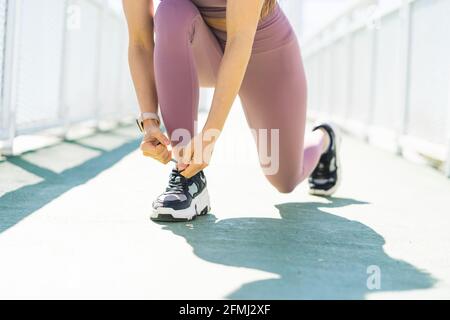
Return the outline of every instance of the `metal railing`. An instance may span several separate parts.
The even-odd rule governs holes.
[[[362,0],[339,16],[309,39],[304,47],[305,64],[309,81],[309,97],[310,113],[313,118],[324,117],[331,118],[346,130],[375,144],[401,154],[413,152],[437,161],[450,177],[450,0],[411,0],[378,2],[374,0]]]
[[[127,37],[124,19],[110,8],[104,0],[0,0],[0,76],[1,99],[0,104],[0,139],[3,143],[2,153],[11,153],[14,139],[17,135],[33,133],[49,128],[60,127],[66,130],[72,125],[89,120],[97,123],[101,120],[120,120],[127,116],[136,114],[137,104],[127,65]]]

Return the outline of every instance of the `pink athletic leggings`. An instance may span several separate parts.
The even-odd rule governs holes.
[[[253,129],[279,130],[279,169],[275,174],[265,175],[271,184],[281,192],[291,192],[295,187],[312,173],[318,163],[322,150],[322,135],[308,143],[304,143],[307,92],[305,75],[298,42],[291,26],[281,9],[277,6],[273,13],[263,19],[259,24],[254,43],[253,51],[239,95],[248,124]],[[190,0],[163,0],[159,5],[155,18],[155,72],[157,92],[164,123],[170,136],[174,130],[179,128],[188,129],[193,136],[199,100],[199,87],[215,87],[216,78],[223,54],[226,40],[226,33],[211,28],[205,23],[199,10]],[[225,11],[214,9],[211,14],[225,16]]]

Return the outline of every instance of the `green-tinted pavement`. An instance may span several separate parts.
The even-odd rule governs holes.
[[[32,152],[0,163],[0,298],[294,298],[450,298],[450,181],[432,169],[416,165],[347,137],[343,145],[344,182],[335,198],[326,199],[308,196],[306,186],[302,185],[289,195],[278,194],[265,180],[258,168],[250,133],[245,127],[240,111],[236,108],[217,147],[212,165],[207,172],[213,210],[211,215],[187,224],[155,224],[148,219],[152,199],[164,189],[170,169],[143,157],[135,150],[138,145],[137,134],[133,126]],[[379,269],[381,289],[370,290],[366,279],[373,280]]]

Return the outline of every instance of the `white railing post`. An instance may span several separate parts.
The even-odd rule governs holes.
[[[114,89],[115,99],[116,102],[114,107],[116,115],[114,120],[117,125],[121,125],[127,112],[124,105],[122,105],[121,100],[121,90],[122,78],[124,78],[124,73],[125,69],[123,66],[124,61],[126,61],[125,52],[124,48],[127,46],[126,40],[125,33],[124,29],[127,27],[123,25],[123,22],[118,14],[112,15],[114,23],[117,24],[120,34],[118,34],[119,39],[118,46],[119,50],[115,52],[116,56],[115,58],[116,62],[116,66],[118,66],[119,70],[116,76],[114,83],[115,91]]]
[[[69,109],[66,100],[65,83],[66,85],[66,71],[67,73],[66,62],[67,39],[68,37],[68,18],[69,2],[68,0],[64,0],[64,21],[63,25],[62,46],[62,51],[60,65],[61,63],[60,74],[60,79],[59,104],[59,114],[58,114],[62,127],[61,137],[65,138],[69,129]]]
[[[364,134],[364,140],[368,142],[370,139],[370,127],[374,124],[375,106],[375,100],[376,92],[375,87],[377,72],[377,62],[378,64],[377,58],[378,32],[377,28],[373,28],[369,30],[370,34],[369,46],[371,65],[370,71],[369,96],[369,103],[368,110],[365,121],[366,125],[366,131]]]
[[[117,104],[115,112],[117,113],[117,123],[120,125],[123,117],[122,114],[125,115],[125,113],[123,109],[124,108],[121,102],[121,92],[120,94],[121,85],[123,74],[123,69],[125,69],[121,67],[123,62],[124,57],[123,54],[124,38],[120,36],[120,52],[117,52],[116,63],[116,65],[120,67],[117,77],[118,77],[115,83],[116,89],[115,87],[114,93],[116,96],[115,101],[116,99]],[[116,23],[120,23],[118,17],[114,17]]]
[[[447,177],[450,178],[450,85],[449,87],[448,104],[447,113],[446,132],[447,141],[446,143],[447,151],[446,160],[444,168],[444,171]],[[449,67],[449,71],[450,73],[450,69]]]
[[[127,51],[123,48],[128,47],[125,34],[124,32],[121,38],[121,50],[119,56],[118,66],[120,66],[119,76],[119,80],[117,82],[117,92],[118,96],[117,99],[119,106],[119,112],[120,116],[119,123],[121,124],[125,115],[126,115],[128,106],[126,101],[124,101],[123,96],[123,88],[126,84],[127,75],[125,73],[126,69],[123,65],[127,59]]]
[[[2,103],[5,110],[6,130],[7,138],[1,151],[6,155],[12,155],[14,151],[13,146],[16,133],[16,125],[17,105],[16,101],[17,95],[18,62],[17,64],[18,54],[18,44],[20,40],[20,15],[22,3],[22,0],[9,0],[7,3],[7,8],[5,46],[3,92]]]
[[[402,6],[400,8],[401,28],[400,37],[401,41],[400,48],[400,77],[400,100],[401,112],[399,116],[398,123],[396,124],[397,132],[396,142],[397,148],[397,153],[401,153],[402,147],[400,141],[402,137],[407,133],[409,101],[410,70],[410,62],[411,54],[410,50],[411,46],[411,34],[412,30],[411,25],[411,2],[408,0],[403,0]]]
[[[344,103],[345,109],[342,113],[342,121],[341,125],[344,126],[346,125],[346,121],[349,111],[352,100],[353,88],[353,77],[352,77],[354,65],[353,56],[353,50],[352,33],[347,31],[347,35],[346,33],[345,38],[346,53],[348,56],[346,68],[346,83]],[[352,22],[350,19],[349,26]],[[350,28],[347,26],[347,30]]]
[[[106,2],[98,2],[99,14],[99,22],[97,32],[97,42],[96,53],[95,62],[96,60],[95,66],[96,70],[95,75],[95,84],[96,88],[95,92],[96,92],[94,116],[96,129],[100,129],[101,114],[102,108],[102,100],[100,94],[101,69],[102,49],[103,33],[105,25],[105,18]]]
[[[9,113],[8,106],[4,104],[4,101],[0,101],[0,143],[7,137],[7,120]],[[2,28],[3,27],[4,32],[5,33],[1,34],[3,43],[3,52],[7,46],[6,41],[7,21],[7,11],[8,1],[6,0],[5,3],[5,9],[4,13],[5,15]],[[4,60],[0,61],[3,67],[0,67],[2,70],[2,75],[5,71],[5,65],[4,61],[5,57],[3,54],[2,59]],[[0,93],[3,93],[4,91],[5,84],[3,80],[0,80],[1,89],[0,87]],[[2,150],[0,146],[0,155]]]
[[[354,45],[352,35],[353,34],[349,33],[348,38],[348,52],[349,56],[347,70],[348,73],[347,78],[348,79],[346,97],[346,104],[347,106],[344,115],[344,125],[347,126],[350,111],[353,101],[353,85],[354,81],[353,76],[353,71],[355,67],[354,65],[354,61],[353,46]]]

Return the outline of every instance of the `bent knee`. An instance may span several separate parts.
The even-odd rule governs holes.
[[[285,194],[289,194],[293,192],[296,189],[297,185],[285,184],[281,184],[283,185],[275,186],[280,193]]]
[[[267,176],[267,177],[269,181],[280,193],[287,194],[291,193],[295,190],[299,183],[298,179],[294,177],[290,176],[286,177],[272,176],[274,177]]]

